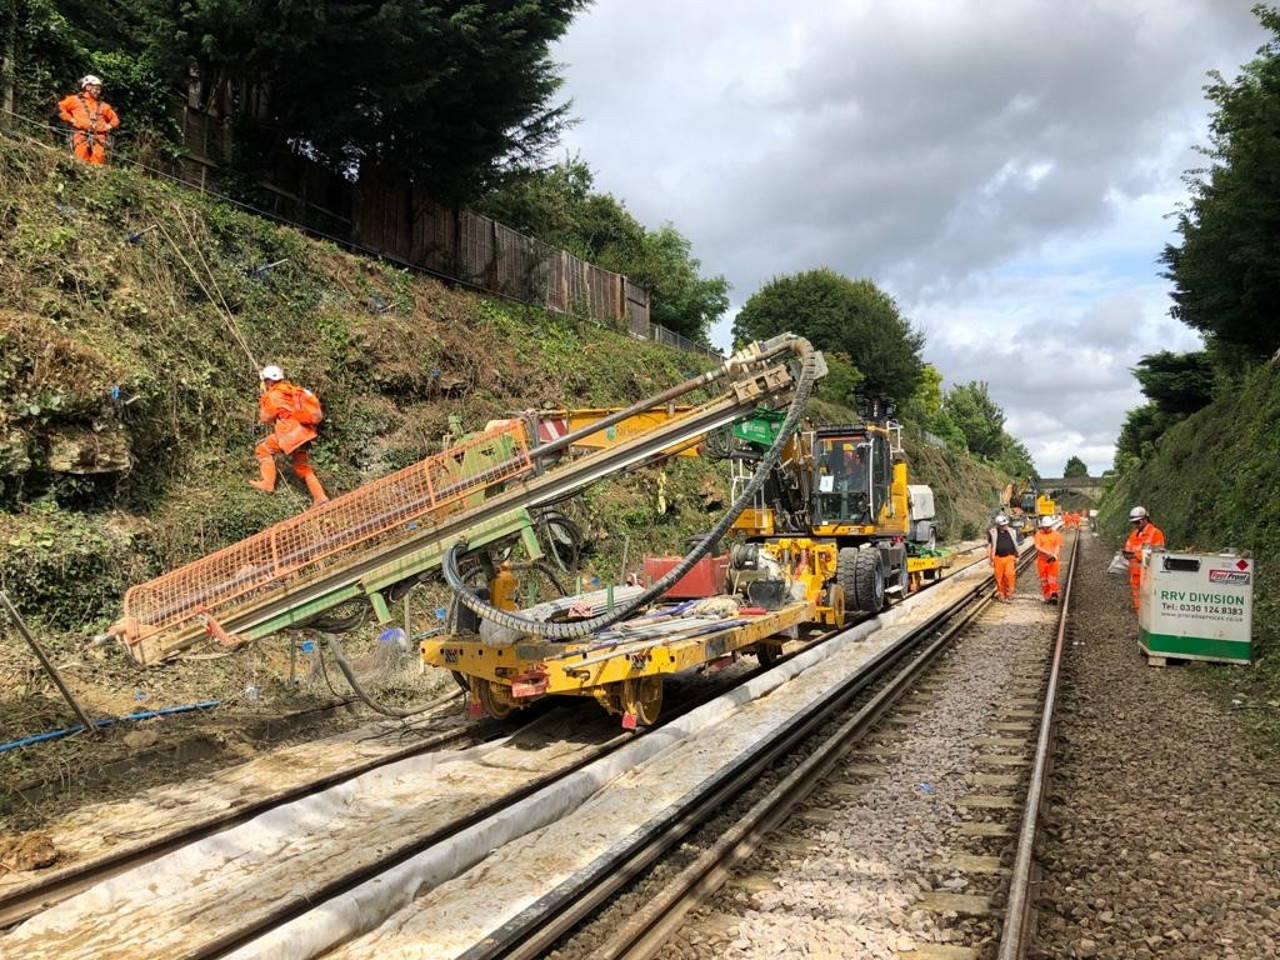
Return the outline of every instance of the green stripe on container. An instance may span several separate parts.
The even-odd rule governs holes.
[[[1152,633],[1140,628],[1140,644],[1153,654],[1163,654],[1247,661],[1251,659],[1251,643],[1247,642]]]

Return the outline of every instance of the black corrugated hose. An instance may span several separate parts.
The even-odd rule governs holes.
[[[464,605],[485,619],[511,630],[561,640],[581,638],[616,623],[661,595],[693,568],[725,534],[741,512],[751,501],[767,479],[778,461],[787,442],[798,427],[809,395],[817,378],[817,358],[806,342],[794,397],[775,441],[759,463],[750,481],[714,528],[667,574],[638,596],[614,610],[590,619],[569,623],[551,623],[532,620],[494,607],[478,597],[465,583],[458,570],[458,560],[465,547],[462,543],[455,544],[446,554],[442,567],[446,582]]]

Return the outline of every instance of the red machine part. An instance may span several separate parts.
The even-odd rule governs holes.
[[[702,557],[686,575],[679,580],[666,592],[665,596],[674,599],[690,599],[714,596],[724,593],[729,566],[729,554],[719,556],[709,555]],[[677,556],[644,557],[644,575],[648,582],[654,582],[664,576],[683,559]]]

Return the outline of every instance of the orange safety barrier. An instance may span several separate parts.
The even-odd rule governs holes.
[[[122,627],[126,639],[135,640],[204,615],[216,615],[218,606],[270,590],[277,590],[324,567],[324,562],[357,545],[379,549],[411,538],[444,519],[480,503],[489,488],[533,471],[523,424],[514,419],[458,445],[273,526],[256,535],[143,584],[133,586],[125,594]]]

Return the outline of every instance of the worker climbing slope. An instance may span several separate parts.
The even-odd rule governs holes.
[[[91,165],[105,165],[106,159],[107,135],[121,124],[119,118],[112,106],[101,99],[101,79],[89,73],[80,79],[80,93],[69,95],[61,100],[58,105],[61,120],[72,127],[72,147],[77,158]]]
[[[1009,519],[1005,514],[998,514],[995,519],[995,525],[988,530],[988,555],[993,569],[996,588],[996,599],[1007,603],[1011,602],[1016,585],[1016,562],[1019,544],[1016,531],[1010,526]]]
[[[316,427],[324,417],[318,398],[311,391],[285,380],[281,367],[269,364],[261,370],[262,389],[259,404],[259,417],[262,422],[273,426],[273,433],[255,447],[261,474],[260,479],[249,481],[251,486],[268,493],[274,492],[277,476],[274,455],[282,452],[290,455],[295,472],[305,483],[315,506],[327,502],[328,496],[310,464],[308,448],[317,435]]]
[[[1136,613],[1139,608],[1143,548],[1165,546],[1165,537],[1162,531],[1151,522],[1147,510],[1141,506],[1134,506],[1130,512],[1129,517],[1132,528],[1122,551],[1129,562],[1129,575],[1133,607]]]
[[[1037,567],[1041,582],[1042,598],[1046,603],[1056,604],[1059,600],[1059,561],[1062,545],[1062,536],[1053,526],[1053,518],[1047,516],[1042,518],[1033,538],[1034,546],[1037,552]]]

